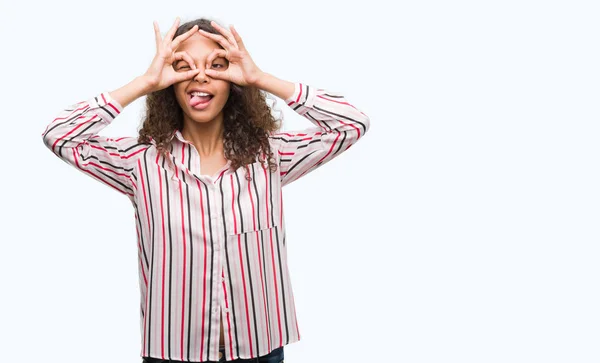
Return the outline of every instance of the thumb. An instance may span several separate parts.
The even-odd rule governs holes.
[[[187,80],[192,78],[196,76],[200,71],[200,69],[198,68],[186,72],[180,73],[177,74],[175,78],[176,78],[176,82],[179,82]]]
[[[204,73],[214,78],[222,80],[226,80],[229,81],[229,77],[227,75],[228,73],[224,71],[218,71],[211,69],[206,69]]]

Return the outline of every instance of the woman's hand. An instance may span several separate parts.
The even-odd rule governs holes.
[[[175,83],[190,79],[198,74],[201,69],[197,69],[193,60],[186,51],[175,52],[179,44],[194,34],[198,30],[196,25],[186,33],[180,35],[173,40],[173,37],[178,28],[180,19],[178,17],[169,31],[162,40],[158,25],[154,20],[155,37],[157,52],[149,68],[143,76],[147,83],[150,92],[161,90]],[[176,72],[173,67],[173,63],[179,60],[185,60],[190,66],[192,70],[185,72]]]
[[[263,73],[256,65],[250,56],[240,36],[232,25],[230,31],[222,27],[212,20],[211,24],[221,35],[207,32],[199,28],[199,33],[205,36],[221,45],[225,49],[214,49],[207,59],[207,64],[205,69],[205,73],[213,78],[229,81],[241,86],[254,85],[259,80]],[[211,69],[212,62],[217,57],[222,57],[227,59],[229,63],[228,68],[223,71],[219,71]]]

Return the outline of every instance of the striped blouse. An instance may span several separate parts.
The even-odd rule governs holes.
[[[250,180],[246,177],[246,169],[230,170],[230,162],[214,175],[202,175],[199,153],[191,143],[185,140],[178,129],[173,132],[169,156],[173,163],[171,167],[160,154],[154,143],[138,143],[137,137],[106,137],[98,135],[124,108],[106,91],[84,102],[77,103],[60,112],[42,134],[45,145],[62,160],[128,197],[133,206],[137,235],[139,269],[141,356],[194,362],[219,361],[220,319],[222,315],[227,360],[262,356],[281,346],[298,341],[300,336],[287,261],[286,239],[281,188],[339,155],[362,137],[369,128],[369,118],[341,95],[295,82],[295,92],[285,103],[314,126],[298,132],[274,132],[268,137],[279,169],[272,173],[258,161],[248,165]]]

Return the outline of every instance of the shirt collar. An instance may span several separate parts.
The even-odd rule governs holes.
[[[186,140],[185,139],[182,134],[180,130],[176,129],[175,129],[171,137],[171,141],[174,137],[175,138],[180,141],[180,142],[189,144],[190,142]]]
[[[192,144],[184,138],[180,130],[176,129],[175,129],[172,134],[170,140],[176,139],[183,143],[188,144]],[[228,160],[226,164],[222,170],[230,167],[232,163],[231,160]]]

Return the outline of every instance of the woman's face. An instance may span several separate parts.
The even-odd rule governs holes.
[[[222,48],[218,43],[199,34],[195,33],[179,45],[175,51],[184,51],[189,54],[195,63],[196,67],[201,70],[194,78],[174,84],[174,89],[177,100],[184,113],[184,117],[193,122],[205,123],[215,120],[222,119],[223,115],[222,110],[228,99],[231,84],[227,81],[211,78],[204,73],[207,59],[213,50]],[[228,66],[228,61],[224,58],[218,57],[211,63],[211,68],[217,71],[222,71],[226,70]],[[192,68],[185,60],[179,60],[172,65],[176,71],[188,71]],[[193,95],[193,91],[199,91],[208,93],[213,96],[203,96]]]

